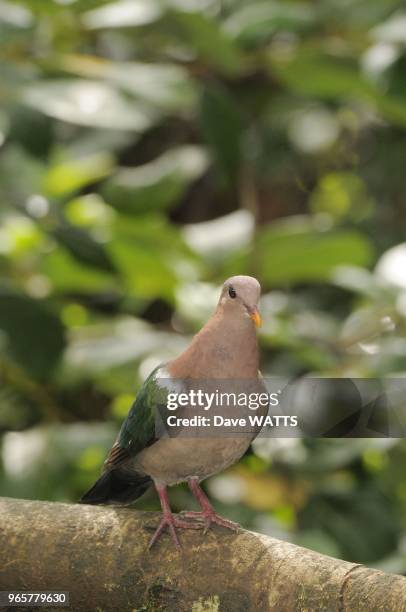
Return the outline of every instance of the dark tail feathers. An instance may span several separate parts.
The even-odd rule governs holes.
[[[117,468],[104,472],[102,475],[91,488],[82,497],[79,502],[89,504],[124,504],[132,502],[141,496],[148,488],[152,482],[149,476],[143,475],[121,468]]]

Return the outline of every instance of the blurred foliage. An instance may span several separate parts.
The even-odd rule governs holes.
[[[156,364],[178,354],[209,315],[216,300],[218,284],[229,274],[246,273],[257,276],[263,285],[262,371],[290,378],[299,374],[371,377],[406,375],[406,269],[404,164],[406,157],[406,35],[404,3],[393,0],[259,1],[225,0],[0,0],[0,128],[0,427],[2,434],[0,485],[1,495],[75,501],[97,476],[104,456],[143,379]],[[247,526],[338,556],[406,573],[406,521],[405,444],[396,440],[258,440],[241,463],[206,483],[219,509]],[[185,488],[171,491],[176,509],[192,504]],[[152,491],[137,506],[158,508]]]

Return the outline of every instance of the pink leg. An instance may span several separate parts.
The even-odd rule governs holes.
[[[212,523],[214,523],[237,532],[239,526],[237,523],[223,518],[216,513],[209,500],[200,486],[197,478],[189,478],[188,483],[189,487],[202,509],[202,512],[195,512],[187,511],[181,514],[187,518],[203,519],[205,524],[204,534],[205,532],[206,534]]]
[[[181,528],[198,529],[199,525],[194,525],[173,516],[170,506],[166,487],[155,484],[156,489],[158,493],[163,513],[163,516],[160,523],[153,536],[149,544],[150,549],[158,539],[167,526],[178,549],[181,549],[181,545],[175,527]]]

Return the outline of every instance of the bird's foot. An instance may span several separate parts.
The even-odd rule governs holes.
[[[201,527],[195,523],[191,523],[180,519],[171,514],[169,515],[164,515],[161,520],[159,525],[150,541],[148,548],[150,549],[159,538],[167,526],[169,529],[169,531],[176,546],[179,550],[182,548],[175,528],[190,529],[198,529]]]
[[[199,512],[193,511],[185,511],[181,513],[182,517],[189,519],[197,520],[204,525],[204,533],[205,535],[213,523],[217,524],[221,526],[232,530],[236,532],[240,528],[239,524],[228,519],[226,519],[217,514],[213,509],[207,509]]]

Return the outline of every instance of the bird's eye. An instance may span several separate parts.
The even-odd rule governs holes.
[[[237,295],[236,292],[233,287],[229,287],[229,291],[228,291],[230,298],[233,298],[233,300],[236,296]]]

